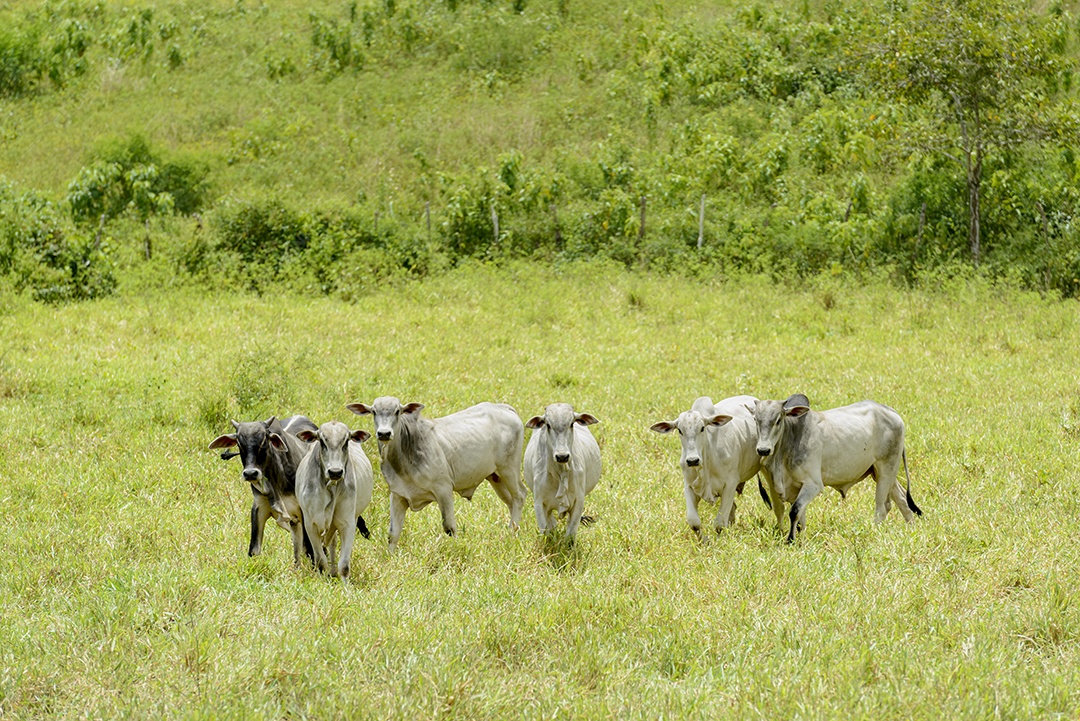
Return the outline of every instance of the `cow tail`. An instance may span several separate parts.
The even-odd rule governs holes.
[[[367,526],[365,521],[362,516],[358,516],[356,523],[357,531],[361,534],[363,538],[370,539],[370,532]]]
[[[905,476],[907,482],[906,495],[906,500],[908,505],[912,512],[919,516],[923,515],[922,510],[917,506],[912,497],[910,490],[910,478],[906,456],[906,449],[902,451],[902,457],[904,466]]]
[[[772,509],[772,502],[763,486],[760,474],[757,474],[757,482],[760,496],[765,504],[769,509]]]

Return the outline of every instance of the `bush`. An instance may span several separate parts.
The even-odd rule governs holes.
[[[63,219],[52,204],[32,194],[18,193],[12,185],[0,182],[0,275],[9,277],[17,291],[29,291],[36,300],[52,303],[97,298],[109,295],[115,290],[116,282],[113,275],[109,239],[79,233],[65,226]]]
[[[76,179],[69,185],[66,201],[76,222],[95,223],[102,214],[111,219],[131,213],[142,219],[155,215],[176,212],[187,215],[199,210],[207,199],[208,189],[205,181],[208,171],[206,165],[192,158],[167,160],[153,150],[143,136],[135,135],[127,139],[108,141],[97,150],[91,163],[81,169]]]

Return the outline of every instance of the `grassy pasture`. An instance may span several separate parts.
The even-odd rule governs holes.
[[[795,288],[757,280],[696,282],[585,265],[555,270],[523,265],[500,269],[472,266],[407,286],[385,288],[354,305],[328,299],[233,295],[209,298],[183,289],[49,308],[9,295],[0,304],[0,494],[8,525],[0,551],[0,717],[89,716],[572,718],[1074,718],[1080,709],[1080,562],[1075,547],[1080,436],[1077,306],[967,279],[916,292],[827,278]],[[386,554],[387,494],[379,474],[368,522],[378,540],[358,543],[348,584],[291,567],[287,535],[271,526],[260,558],[246,557],[248,493],[235,460],[226,465],[205,445],[235,418],[299,412],[371,429],[342,405],[384,394],[424,403],[433,417],[481,400],[509,401],[526,418],[558,399],[595,414],[606,470],[587,507],[600,518],[572,550],[541,544],[530,510],[519,534],[506,531],[507,512],[488,487],[458,507],[459,536],[443,537],[435,507],[407,517],[399,555]],[[755,492],[740,500],[734,528],[696,544],[684,521],[677,440],[648,433],[648,425],[683,411],[698,394],[783,397],[800,390],[820,409],[869,397],[895,406],[906,419],[914,496],[927,515],[910,526],[895,512],[875,528],[872,484],[858,485],[846,500],[826,492],[808,508],[808,529],[793,548],[782,543]]]

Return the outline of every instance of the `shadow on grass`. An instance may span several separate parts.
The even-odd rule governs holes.
[[[584,550],[580,542],[573,539],[567,539],[563,533],[558,531],[550,534],[541,534],[537,540],[537,547],[542,559],[555,570],[561,573],[566,572],[574,573],[584,570],[590,555],[588,551]]]

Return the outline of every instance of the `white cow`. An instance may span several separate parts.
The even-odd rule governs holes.
[[[449,536],[456,533],[453,492],[469,500],[483,480],[488,480],[498,496],[510,509],[510,529],[517,530],[527,492],[521,481],[521,459],[524,431],[522,421],[512,407],[502,404],[482,403],[442,418],[430,419],[421,417],[422,403],[403,404],[395,397],[380,397],[371,404],[353,403],[347,406],[354,414],[373,414],[381,461],[381,469],[390,491],[389,548],[394,551],[403,526],[406,508],[417,512],[432,502],[438,503],[442,515],[443,529]]]
[[[317,431],[303,430],[296,435],[299,439],[311,445],[296,471],[296,493],[303,515],[303,521],[312,545],[315,562],[320,571],[327,572],[336,564],[335,575],[345,578],[349,576],[351,552],[357,530],[368,536],[362,514],[371,502],[373,487],[373,469],[360,444],[371,436],[364,430],[351,431],[344,423],[328,422],[319,427]],[[337,536],[341,539],[340,560],[334,559]]]
[[[683,471],[687,521],[697,535],[701,537],[701,522],[698,511],[700,501],[719,502],[719,509],[713,525],[717,534],[735,522],[735,495],[742,492],[745,483],[759,472],[760,460],[756,450],[757,435],[753,415],[747,409],[748,404],[756,403],[755,397],[743,395],[725,399],[714,405],[710,397],[699,397],[688,411],[682,412],[676,420],[654,423],[649,430],[665,434],[678,430],[682,447],[680,465]]]
[[[869,400],[821,412],[811,411],[806,395],[794,394],[785,401],[759,400],[752,406],[758,431],[757,447],[779,526],[782,522],[783,501],[791,504],[788,541],[793,542],[798,531],[803,530],[805,507],[827,486],[833,487],[844,496],[853,485],[872,475],[876,482],[876,522],[881,523],[886,517],[894,501],[907,521],[922,513],[911,497],[909,476],[907,490],[899,484],[898,473],[902,463],[907,477],[903,421],[895,410]]]
[[[524,462],[524,482],[533,491],[535,511],[539,528],[542,532],[553,533],[557,517],[568,516],[566,539],[571,543],[582,519],[585,497],[596,485],[601,474],[601,462],[599,446],[587,426],[600,422],[588,413],[576,413],[570,404],[558,403],[546,406],[544,415],[531,418],[524,426],[534,430],[525,451]]]

